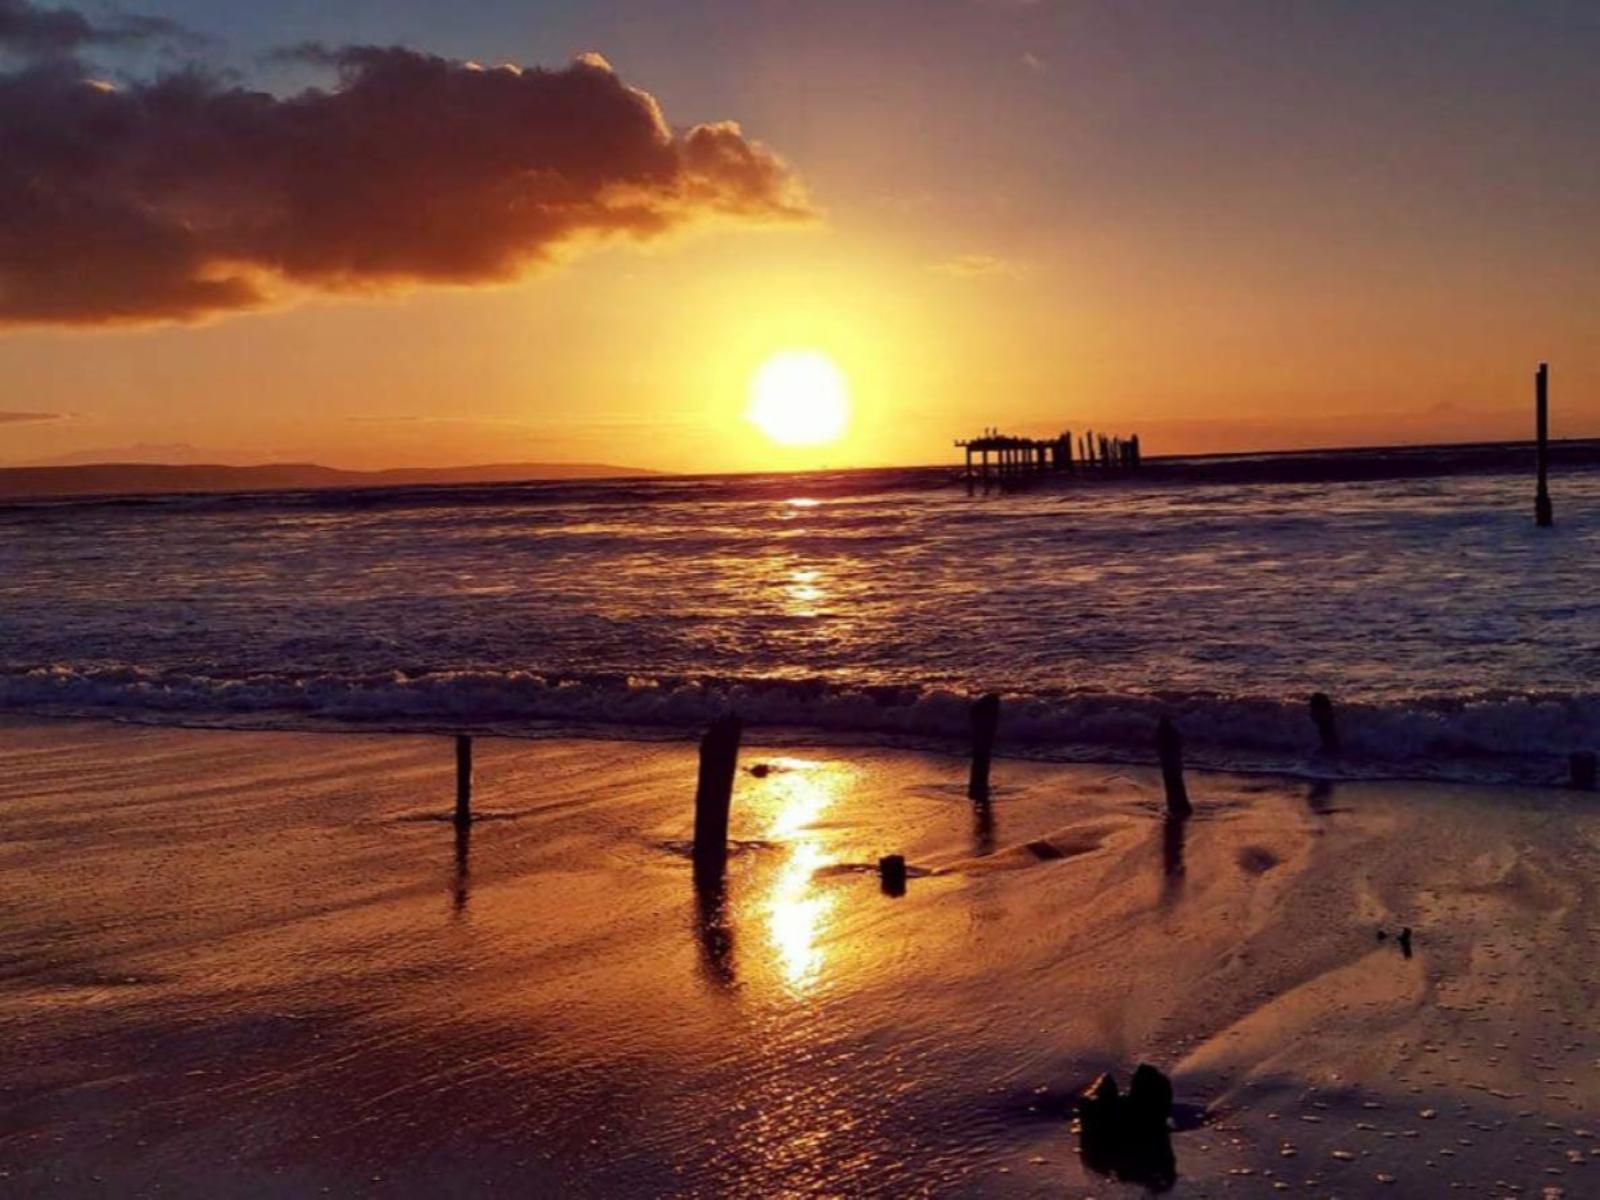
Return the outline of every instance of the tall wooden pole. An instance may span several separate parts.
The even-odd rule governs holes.
[[[970,712],[972,740],[972,753],[968,793],[970,800],[985,801],[990,797],[989,779],[993,748],[997,733],[1000,707],[1000,696],[990,693],[973,702]]]
[[[1328,754],[1337,753],[1340,749],[1340,744],[1332,699],[1326,693],[1316,692],[1310,698],[1309,704],[1310,716],[1318,732],[1321,749]]]
[[[1551,527],[1553,523],[1553,510],[1548,488],[1548,364],[1540,363],[1536,373],[1536,409],[1537,469],[1536,523],[1538,527]]]
[[[457,782],[454,821],[460,827],[471,823],[472,754],[472,738],[467,735],[457,735],[456,740],[456,772]]]
[[[1188,796],[1183,774],[1182,740],[1178,731],[1168,718],[1162,717],[1158,724],[1156,741],[1164,785],[1166,804],[1169,816],[1180,819],[1189,817],[1193,810]]]
[[[731,798],[743,725],[738,717],[729,715],[716,719],[701,740],[696,798],[693,857],[695,883],[700,888],[715,888],[720,886],[725,875]]]

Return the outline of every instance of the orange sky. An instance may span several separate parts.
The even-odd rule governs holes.
[[[1219,4],[1212,20],[1114,18],[1110,6],[936,2],[855,18],[825,3],[801,23],[783,6],[760,4],[711,28],[716,54],[633,5],[548,6],[549,38],[487,4],[463,33],[366,21],[270,30],[276,41],[407,42],[448,57],[561,65],[578,49],[601,50],[627,85],[649,91],[673,127],[737,119],[752,153],[781,155],[815,219],[773,219],[774,199],[729,166],[695,167],[648,202],[671,228],[641,240],[595,240],[618,210],[613,199],[574,233],[520,232],[512,278],[405,247],[392,274],[371,274],[372,255],[388,252],[355,200],[348,221],[294,261],[234,238],[224,248],[270,274],[263,300],[129,326],[14,319],[0,327],[0,463],[123,458],[245,462],[303,460],[362,467],[578,459],[685,471],[953,461],[950,440],[992,423],[1023,432],[1085,427],[1142,433],[1149,452],[1515,437],[1529,433],[1533,365],[1551,360],[1556,436],[1600,435],[1600,221],[1595,220],[1599,26],[1580,6],[1434,6],[1427,22],[1362,4],[1322,17],[1283,15],[1277,5]],[[850,379],[855,417],[840,443],[791,451],[772,445],[742,419],[749,377],[770,353],[812,347],[830,355]],[[212,217],[243,170],[232,159],[178,197]],[[238,54],[269,33],[242,25],[203,32]],[[333,76],[312,64],[299,76],[260,80],[284,96]],[[148,4],[159,15],[202,26],[206,8]],[[72,278],[93,289],[101,261],[87,254]],[[0,301],[17,255],[0,242]],[[128,189],[140,205],[166,177]],[[382,213],[396,183],[363,202]],[[1396,46],[1425,33],[1421,59]],[[339,195],[364,196],[359,172]]]

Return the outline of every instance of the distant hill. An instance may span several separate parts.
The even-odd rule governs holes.
[[[347,470],[311,464],[272,464],[248,466],[124,463],[102,463],[85,465],[0,468],[0,498],[100,495],[126,495],[505,483],[551,480],[621,478],[656,475],[654,471],[592,463],[512,463],[436,468],[399,468],[373,471]]]

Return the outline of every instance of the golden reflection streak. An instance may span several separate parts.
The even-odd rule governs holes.
[[[798,568],[790,571],[783,590],[787,601],[786,610],[789,616],[814,617],[819,614],[819,605],[828,599],[828,592],[818,581],[825,582],[822,571],[814,568]]]
[[[825,962],[819,939],[837,902],[835,895],[815,888],[814,873],[836,861],[822,840],[811,830],[818,817],[835,803],[844,781],[844,772],[828,764],[804,759],[779,759],[775,764],[780,772],[771,777],[779,800],[767,832],[769,840],[786,844],[789,854],[775,876],[765,907],[769,940],[782,976],[792,990],[803,993],[816,983]]]

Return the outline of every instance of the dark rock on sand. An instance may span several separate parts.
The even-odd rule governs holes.
[[[1086,1138],[1091,1130],[1113,1132],[1119,1124],[1121,1100],[1120,1091],[1114,1076],[1108,1072],[1098,1077],[1085,1092],[1079,1105],[1079,1114]]]
[[[1136,1132],[1164,1131],[1172,1112],[1173,1100],[1173,1088],[1169,1079],[1161,1072],[1149,1064],[1140,1064],[1134,1072],[1124,1106],[1124,1122]]]
[[[1167,1121],[1172,1109],[1172,1086],[1165,1076],[1147,1064],[1140,1064],[1126,1096],[1121,1095],[1114,1078],[1109,1073],[1099,1077],[1082,1096],[1079,1106],[1082,1163],[1091,1170],[1125,1181],[1139,1184],[1153,1192],[1164,1192],[1174,1187],[1178,1175]]]

